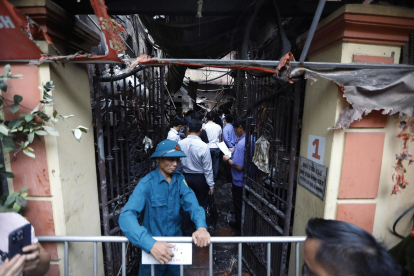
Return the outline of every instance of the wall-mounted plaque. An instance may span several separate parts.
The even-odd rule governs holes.
[[[324,166],[303,157],[300,157],[300,162],[298,180],[299,184],[307,189],[318,197],[324,200],[325,191],[326,185],[327,171],[327,167]]]

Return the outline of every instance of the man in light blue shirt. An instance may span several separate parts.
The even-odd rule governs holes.
[[[226,124],[223,129],[223,133],[222,138],[226,145],[229,149],[233,149],[235,144],[237,140],[232,123],[233,123],[233,117],[231,114],[227,114],[225,118]],[[223,165],[224,165],[224,170],[227,182],[232,182],[231,167],[226,161]]]
[[[229,149],[234,147],[235,144],[237,140],[232,123],[233,123],[233,117],[231,114],[227,114],[225,118],[227,124],[225,126],[223,130],[223,134],[222,136],[223,140]]]
[[[194,119],[189,124],[189,135],[184,139],[179,142],[179,144],[186,157],[181,159],[182,170],[189,187],[193,190],[200,206],[207,208],[209,201],[209,193],[211,196],[214,192],[214,186],[212,162],[208,145],[203,142],[200,137],[202,126],[201,121]],[[184,212],[183,215],[182,231],[184,236],[192,235],[193,229],[192,221],[188,213]]]
[[[210,236],[206,229],[205,211],[198,203],[194,192],[188,187],[183,175],[175,171],[180,157],[186,156],[182,151],[178,143],[170,140],[163,140],[157,147],[155,152],[150,158],[157,158],[158,167],[141,179],[127,203],[123,209],[119,219],[119,224],[121,229],[129,240],[134,246],[139,247],[152,255],[162,265],[155,265],[155,275],[170,275],[174,276],[179,275],[179,266],[175,265],[166,265],[175,255],[168,249],[175,246],[167,243],[156,241],[152,236],[182,236],[180,228],[182,223],[181,208],[185,211],[189,212],[191,219],[195,224],[197,229],[192,235],[194,243],[198,246],[202,247],[207,246],[210,242]],[[140,264],[139,276],[145,276],[150,275],[150,265]],[[142,226],[138,222],[138,217],[142,217]]]

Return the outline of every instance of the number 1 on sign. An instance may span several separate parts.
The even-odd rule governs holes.
[[[325,148],[326,140],[326,138],[319,136],[309,135],[308,141],[307,156],[308,159],[313,161],[319,164],[323,165]]]
[[[319,139],[315,139],[312,144],[314,147],[315,145],[315,151],[312,155],[313,158],[320,160],[320,155],[318,154],[319,146]]]

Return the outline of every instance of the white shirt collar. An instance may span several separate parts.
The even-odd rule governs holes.
[[[200,139],[201,141],[201,138],[199,136],[195,135],[188,135],[187,138],[194,139]]]

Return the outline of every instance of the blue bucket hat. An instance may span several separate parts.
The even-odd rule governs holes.
[[[177,142],[168,139],[163,141],[158,144],[155,151],[151,156],[150,158],[167,157],[186,157],[180,146]]]

